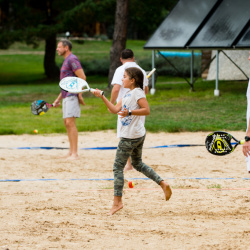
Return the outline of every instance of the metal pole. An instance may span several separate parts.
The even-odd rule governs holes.
[[[152,86],[150,91],[151,95],[154,95],[155,93],[155,75],[153,72],[152,79]],[[155,67],[155,50],[152,50],[152,69],[156,68]]]
[[[193,91],[193,74],[194,60],[194,54],[192,49],[191,54],[191,61],[190,76],[190,81],[192,88],[191,86],[191,91]]]
[[[217,49],[216,54],[216,84],[214,92],[214,96],[219,96],[219,91],[218,87],[219,83],[219,52]]]

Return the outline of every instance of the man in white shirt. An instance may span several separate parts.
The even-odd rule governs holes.
[[[247,168],[248,173],[250,173],[250,79],[249,81],[246,95],[247,97],[247,112],[246,116],[247,118],[247,129],[246,133],[245,142],[243,145],[243,154],[246,156]],[[250,51],[249,54],[249,58],[248,58],[250,61]]]
[[[112,80],[111,85],[113,85],[113,89],[112,89],[110,102],[113,104],[118,103],[123,96],[130,90],[128,89],[123,87],[122,79],[126,68],[135,67],[139,68],[143,73],[144,76],[143,87],[146,95],[148,92],[148,81],[146,73],[135,61],[134,55],[133,51],[129,49],[126,49],[122,51],[120,59],[122,64],[121,66],[117,68],[115,72]],[[120,134],[121,124],[120,118],[118,115],[117,126],[117,137],[120,138]],[[133,168],[130,158],[129,159],[126,166],[124,170],[126,171],[134,169]],[[144,124],[145,122],[145,116],[142,116],[141,118],[143,122]]]

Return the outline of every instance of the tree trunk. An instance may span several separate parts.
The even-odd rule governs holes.
[[[59,79],[60,74],[60,70],[55,61],[57,41],[56,43],[56,34],[51,34],[46,40],[45,50],[44,65],[45,73],[48,78],[57,78]]]
[[[127,33],[128,13],[128,8],[129,0],[117,0],[116,3],[115,24],[114,32],[113,37],[113,41],[112,46],[110,52],[110,61],[109,76],[108,78],[109,82],[108,87],[110,87],[113,76],[116,69],[118,67],[121,65],[120,58],[121,53],[126,47]]]

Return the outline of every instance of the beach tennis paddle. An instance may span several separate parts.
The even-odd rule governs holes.
[[[59,83],[60,88],[70,93],[76,94],[84,92],[92,92],[92,93],[96,90],[91,88],[90,88],[87,82],[84,80],[80,78],[76,77],[64,77]],[[103,95],[104,92],[102,90],[101,94]]]
[[[42,115],[46,113],[52,106],[53,108],[53,104],[50,104],[43,100],[38,100],[34,101],[31,105],[31,112],[35,115]]]
[[[238,140],[230,134],[226,132],[220,131],[215,131],[217,132],[213,132],[206,137],[205,144],[208,151],[209,152],[212,154],[219,156],[221,156],[229,154],[234,151],[236,147],[240,144],[242,144],[246,141],[244,140]],[[232,142],[230,141],[235,140]]]

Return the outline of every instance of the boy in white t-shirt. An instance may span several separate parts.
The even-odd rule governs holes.
[[[110,211],[110,216],[123,208],[122,198],[124,182],[124,173],[123,175],[124,168],[129,157],[132,157],[132,164],[135,169],[154,181],[159,185],[160,185],[164,193],[166,200],[169,200],[172,194],[170,186],[149,166],[142,162],[142,150],[146,132],[144,125],[139,116],[149,115],[150,111],[143,88],[143,74],[141,70],[136,67],[125,69],[123,80],[123,86],[130,89],[120,101],[114,106],[105,96],[101,94],[101,91],[97,89],[94,93],[96,97],[101,97],[103,101],[110,111],[121,116],[121,122],[120,141],[118,145],[115,160],[113,167],[114,177],[114,200],[113,205]]]
[[[148,91],[148,81],[146,73],[135,61],[134,55],[133,51],[129,49],[126,49],[122,51],[120,59],[122,64],[121,66],[117,68],[115,72],[112,80],[111,85],[113,85],[113,89],[112,89],[110,102],[113,104],[118,103],[121,99],[129,90],[128,88],[124,88],[122,80],[124,73],[125,69],[132,67],[136,67],[140,69],[142,71],[143,75],[143,89],[147,95]],[[117,137],[120,138],[121,120],[118,114],[117,125]],[[133,168],[129,157],[127,164],[125,168],[125,171],[132,170]],[[145,116],[140,117],[143,123],[145,124]]]

